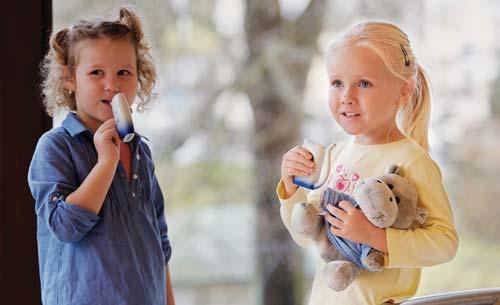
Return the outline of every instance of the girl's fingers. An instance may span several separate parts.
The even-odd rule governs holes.
[[[109,120],[108,120],[102,124],[102,125],[98,128],[102,130],[105,129],[116,128],[116,124],[114,120],[115,119],[111,119]]]
[[[339,207],[344,210],[348,214],[352,213],[355,209],[356,210],[353,206],[351,202],[347,201],[344,200],[339,203]]]
[[[285,171],[285,175],[290,176],[308,176],[309,174],[310,173],[298,170],[292,169],[288,169]]]
[[[290,153],[285,155],[284,160],[286,162],[295,162],[303,164],[305,166],[312,168],[315,166],[315,163],[302,155],[297,153],[291,152]]]
[[[302,156],[308,160],[312,160],[312,154],[306,149],[300,146],[296,146],[292,151],[293,151],[297,154],[301,155]]]
[[[119,137],[118,133],[116,129],[117,128],[107,128],[100,131],[103,138],[110,139],[114,140],[112,141],[119,140],[120,140]]]
[[[341,229],[343,224],[342,220],[339,219],[334,217],[331,215],[325,213],[324,218],[325,216],[326,221],[327,221],[333,226],[336,228]]]
[[[285,168],[293,169],[305,172],[311,173],[313,172],[313,168],[310,167],[305,165],[302,163],[295,161],[288,160],[290,161],[286,161],[286,162],[284,165]]]
[[[329,212],[334,216],[342,220],[343,219],[347,216],[347,213],[343,210],[335,207],[331,204],[328,204],[326,207]]]
[[[331,227],[330,225],[330,232],[335,235],[341,237],[346,238],[346,237],[343,231],[341,230],[343,229],[336,228],[336,227],[332,225]]]

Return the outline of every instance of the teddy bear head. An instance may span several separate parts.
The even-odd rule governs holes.
[[[415,222],[420,224],[424,222],[426,217],[426,213],[417,208],[417,192],[415,186],[407,179],[401,176],[400,168],[396,165],[391,165],[387,171],[387,174],[374,178],[368,178],[364,179],[357,184],[353,194],[359,206],[369,220],[376,226],[381,228],[392,227],[398,229],[405,229],[413,227]]]

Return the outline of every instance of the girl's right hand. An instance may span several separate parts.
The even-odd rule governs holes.
[[[312,160],[312,155],[309,151],[304,148],[300,146],[295,146],[283,155],[281,167],[281,178],[284,184],[285,190],[287,197],[288,197],[294,194],[298,186],[293,183],[293,176],[307,176],[314,172],[315,163]]]
[[[109,119],[100,126],[96,131],[94,135],[94,143],[97,151],[98,157],[98,162],[117,164],[120,158],[120,140],[114,119]]]

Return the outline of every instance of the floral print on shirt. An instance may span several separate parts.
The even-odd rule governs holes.
[[[335,167],[335,170],[331,173],[327,183],[327,186],[337,191],[352,194],[353,191],[360,177],[359,174],[346,168],[341,164],[340,164]]]

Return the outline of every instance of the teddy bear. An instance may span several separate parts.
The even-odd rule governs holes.
[[[384,264],[384,257],[383,253],[367,245],[353,242],[334,235],[330,230],[330,224],[324,218],[324,213],[328,213],[325,206],[330,203],[338,207],[339,202],[344,200],[348,201],[355,207],[361,210],[372,224],[380,228],[413,229],[421,225],[425,222],[427,215],[426,211],[417,207],[417,192],[415,187],[409,179],[402,177],[400,167],[396,165],[390,165],[385,174],[379,177],[362,179],[356,186],[352,196],[326,187],[322,193],[319,204],[312,202],[306,202],[298,203],[294,208],[292,214],[292,230],[297,234],[302,237],[314,240],[316,246],[321,257],[326,263],[323,270],[323,274],[325,281],[329,287],[336,291],[343,291],[363,269],[371,271],[382,271]]]

